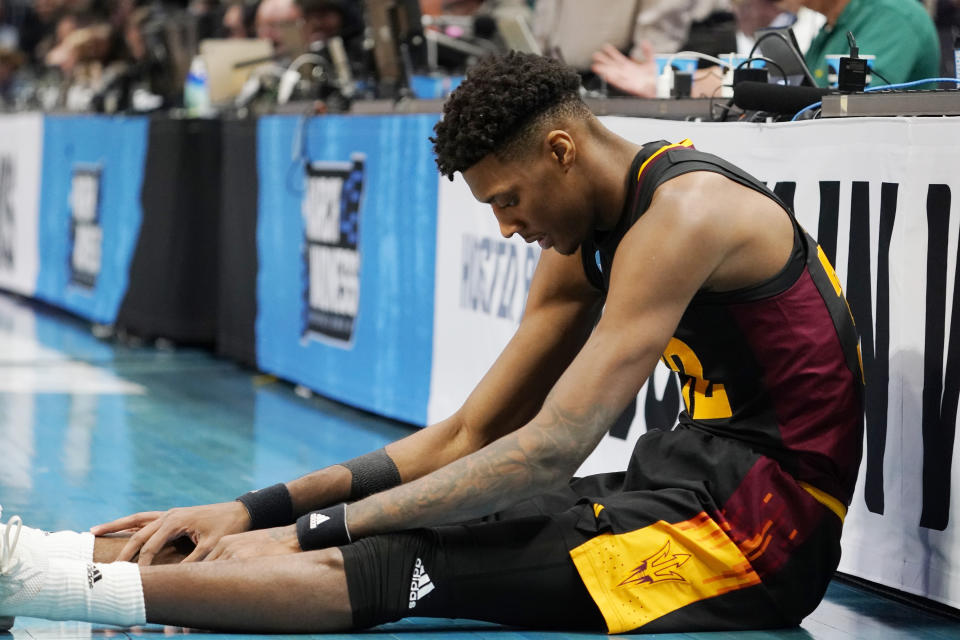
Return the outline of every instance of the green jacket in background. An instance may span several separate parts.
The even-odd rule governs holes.
[[[805,56],[807,64],[819,86],[828,87],[827,55],[849,54],[847,31],[853,31],[861,55],[876,55],[875,69],[884,79],[894,84],[938,76],[940,59],[938,36],[933,22],[922,3],[915,0],[851,0],[833,27],[825,25],[812,42]],[[875,77],[872,86],[883,84],[882,79]]]

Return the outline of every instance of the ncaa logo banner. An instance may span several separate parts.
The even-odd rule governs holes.
[[[100,186],[101,168],[97,165],[86,165],[80,164],[74,168],[69,199],[71,215],[70,230],[71,257],[69,277],[71,284],[88,289],[94,288],[101,269],[103,232],[100,222]]]
[[[305,339],[319,339],[347,349],[352,345],[360,295],[360,261],[359,237],[364,166],[364,154],[358,153],[352,155],[350,162],[314,162],[306,165],[306,183],[302,208],[305,234],[305,258],[307,275]]]
[[[282,115],[262,117],[257,124],[258,211],[256,232],[258,261],[255,337],[258,368],[342,402],[390,417],[417,424],[425,423],[430,380],[436,239],[437,175],[429,140],[438,115],[412,115],[295,117]]]
[[[38,114],[18,114],[14,115],[0,115],[0,288],[29,296],[35,292],[39,263],[38,214],[42,153],[43,129],[43,117]]]
[[[130,268],[139,235],[142,216],[141,197],[147,147],[148,118],[137,117],[73,116],[47,116],[44,121],[44,156],[40,205],[39,241],[43,249],[37,281],[36,297],[94,322],[109,324],[114,322],[128,285]]]

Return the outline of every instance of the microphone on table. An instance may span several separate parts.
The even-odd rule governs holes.
[[[822,101],[823,97],[837,92],[835,90],[813,87],[798,87],[750,81],[744,81],[734,85],[734,104],[746,111],[760,111],[770,113],[792,115],[814,103]]]

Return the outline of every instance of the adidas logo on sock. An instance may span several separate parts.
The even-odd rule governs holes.
[[[310,515],[309,526],[311,530],[315,529],[318,526],[331,519],[326,515],[318,513],[311,513]]]
[[[87,577],[89,588],[93,590],[94,584],[102,579],[102,574],[96,566],[92,564],[87,564]]]
[[[414,568],[411,583],[411,587],[409,595],[409,609],[415,608],[418,601],[433,591],[435,587],[430,578],[420,558],[417,558]]]

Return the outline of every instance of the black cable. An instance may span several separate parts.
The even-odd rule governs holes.
[[[735,70],[739,70],[745,65],[757,60],[763,61],[768,64],[772,65],[778,69],[784,84],[786,84],[787,80],[785,72],[781,65],[772,59],[764,56],[752,56],[738,64]]]
[[[717,121],[715,114],[715,105],[714,101],[718,92],[724,87],[722,85],[715,88],[709,99],[709,109],[710,117],[711,121]]]
[[[859,49],[857,45],[855,37],[852,31],[847,30],[847,38],[849,49],[849,58],[857,58],[859,55]]]
[[[869,72],[871,75],[875,75],[879,77],[885,84],[893,84],[891,82],[875,69],[870,69]]]
[[[801,67],[806,69],[806,62],[801,54],[797,50],[792,42],[781,31],[770,31],[770,32],[763,34],[754,44],[748,55],[749,58],[753,58],[756,51],[759,46],[763,41],[772,37],[776,37],[782,40],[789,50],[794,58],[799,62]]]
[[[784,34],[778,31],[770,31],[770,32],[763,34],[754,44],[748,55],[751,59],[753,57],[760,44],[764,41],[772,37],[777,37],[784,41],[784,43],[788,45],[790,49],[793,49],[793,44]]]
[[[722,112],[719,121],[721,122],[725,122],[729,120],[731,112],[734,106],[734,101],[731,97],[725,105],[719,105]],[[717,118],[711,113],[711,115],[716,122]],[[741,111],[740,115],[742,116],[743,112]]]

